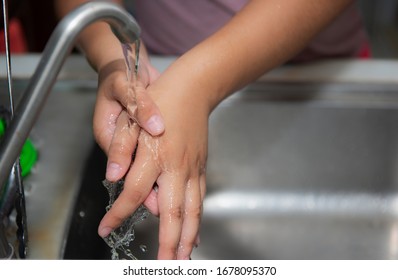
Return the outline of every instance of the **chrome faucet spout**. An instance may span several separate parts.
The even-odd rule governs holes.
[[[2,192],[13,164],[17,158],[29,134],[41,111],[62,66],[72,49],[79,34],[84,28],[92,23],[100,20],[105,21],[110,25],[114,33],[122,43],[134,43],[139,39],[140,33],[140,27],[129,13],[115,4],[104,2],[91,2],[82,5],[63,18],[52,34],[44,50],[40,61],[17,108],[13,119],[2,140],[0,148],[0,194]]]

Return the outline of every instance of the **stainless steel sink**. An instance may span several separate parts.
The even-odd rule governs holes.
[[[211,121],[210,143],[207,178],[209,191],[205,203],[201,236],[202,244],[195,252],[194,258],[235,259],[379,259],[398,258],[398,152],[398,93],[396,88],[367,85],[287,85],[268,88],[265,84],[257,84],[215,111]]]
[[[398,258],[398,105],[398,88],[365,84],[334,84],[266,83],[258,82],[243,90],[223,103],[213,114],[210,121],[209,154],[207,173],[208,192],[204,205],[204,212],[201,230],[201,243],[191,256],[195,259],[383,259]],[[98,148],[93,150],[79,198],[66,248],[65,258],[109,258],[109,250],[96,235],[96,229],[107,201],[105,190],[98,192],[104,172],[105,159]],[[138,258],[156,258],[158,225],[156,218],[152,218],[138,226],[133,247]],[[143,243],[150,249],[144,254],[138,249]],[[103,198],[92,198],[94,194]]]
[[[223,102],[213,113],[210,120],[209,149],[207,172],[207,192],[201,229],[201,244],[194,251],[192,259],[398,259],[398,124],[398,62],[378,61],[360,62],[334,61],[302,66],[286,66],[276,70]],[[105,210],[108,198],[102,183],[106,162],[104,154],[94,143],[91,133],[91,115],[95,99],[96,75],[89,71],[84,59],[80,57],[66,64],[46,106],[32,133],[32,137],[40,152],[39,161],[33,173],[26,179],[27,191],[28,225],[30,229],[30,259],[110,259],[110,249],[97,235],[97,226]],[[136,239],[133,244],[133,253],[140,259],[156,258],[158,234],[158,219],[151,216],[136,228]],[[14,72],[20,70],[24,76],[26,58],[22,57],[18,65],[13,66]],[[162,70],[172,61],[155,58],[154,63]],[[145,254],[138,247],[143,244],[148,250]]]

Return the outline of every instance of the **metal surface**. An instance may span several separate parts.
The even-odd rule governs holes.
[[[28,237],[27,220],[24,190],[22,179],[19,157],[18,156],[13,165],[9,180],[10,187],[5,192],[5,198],[4,205],[6,208],[10,208],[11,203],[15,208],[17,213],[16,218],[16,223],[18,228],[16,233],[18,241],[18,257],[23,259],[26,257]],[[12,120],[14,116],[14,102],[13,89],[11,65],[11,57],[9,41],[8,16],[7,0],[3,0],[4,38],[6,54],[6,65],[7,79],[9,103],[10,118],[6,118]],[[7,251],[8,244],[4,245],[4,241],[0,246],[4,248],[0,251],[0,258],[8,257],[9,255],[3,255],[3,251]],[[0,211],[0,221],[10,213],[10,209],[5,209],[8,212]],[[5,239],[5,233],[0,231],[0,235]],[[2,204],[0,208],[4,208]],[[7,213],[3,217],[3,213]]]
[[[25,259],[27,254],[28,248],[28,236],[27,215],[26,210],[25,195],[24,186],[21,173],[21,167],[18,159],[14,165],[12,172],[15,174],[16,180],[16,186],[17,194],[15,202],[17,231],[16,234],[18,242],[18,258]]]
[[[79,57],[77,62],[70,56],[67,62],[60,74],[61,80],[64,75],[66,69],[85,71],[78,76],[91,76],[93,80],[88,82],[80,83],[74,78],[72,83],[60,81],[55,84],[43,110],[29,137],[34,144],[39,154],[39,159],[33,167],[30,174],[23,181],[25,187],[26,209],[28,216],[27,224],[29,231],[29,249],[27,253],[27,259],[58,259],[67,225],[69,220],[78,188],[82,170],[93,139],[91,127],[92,123],[92,116],[96,95],[96,74],[87,64],[83,57]],[[17,102],[25,91],[28,81],[19,79],[19,63],[20,61],[24,71],[28,68],[34,70],[35,64],[26,63],[31,59],[24,57],[14,57],[14,77],[18,77],[14,83],[14,91]],[[12,211],[10,218],[10,222],[6,223],[9,242],[14,246],[16,254],[18,249],[15,234],[16,212]],[[2,205],[5,213],[9,213],[8,209],[14,208],[14,199],[7,195],[8,206]],[[6,89],[6,80],[0,80],[0,89]],[[5,95],[0,95],[0,103],[7,101]],[[68,63],[71,59],[74,63]]]
[[[11,115],[11,119],[13,117],[14,113],[14,101],[12,91],[12,80],[11,61],[11,57],[9,45],[9,39],[8,18],[8,9],[7,2],[8,1],[4,0],[2,1],[3,19],[4,33],[4,37],[6,56],[6,67],[7,77],[8,93],[10,106],[9,107]]]
[[[14,163],[11,174],[17,178],[16,182],[20,183],[10,189],[11,193],[10,197],[14,198],[13,191],[17,190],[18,195],[17,197],[16,204],[18,215],[18,230],[17,235],[19,240],[20,254],[21,259],[25,257],[27,236],[25,204],[24,195],[24,190],[22,185],[20,165],[19,164],[19,159],[17,158]],[[12,120],[14,113],[14,101],[12,87],[11,55],[10,51],[9,38],[8,4],[6,0],[2,1],[4,39],[6,58],[6,65],[7,79],[9,103],[9,110]],[[0,243],[0,258],[9,258],[11,255],[11,249],[12,247],[7,240],[3,225],[0,228],[0,237],[2,240]],[[7,216],[0,215],[0,223],[3,223],[3,219]],[[7,198],[4,204],[8,203]],[[4,214],[1,211],[0,214]]]
[[[15,113],[15,117],[5,135],[0,148],[0,188],[6,182],[9,172],[13,163],[18,156],[27,137],[34,124],[37,119],[49,93],[64,62],[71,50],[80,31],[88,25],[98,20],[103,20],[109,23],[122,43],[134,43],[139,37],[140,29],[134,19],[124,10],[114,4],[102,2],[86,3],[68,15],[58,24],[45,48],[40,62]]]
[[[193,258],[208,259],[388,259],[398,259],[398,169],[398,88],[390,88],[379,85],[331,85],[326,83],[315,85],[291,85],[271,87],[267,89],[267,85],[258,84],[245,94],[239,95],[223,104],[211,118],[209,153],[207,171],[208,193],[205,201],[200,246],[193,254]],[[389,102],[382,101],[387,95]]]
[[[13,258],[14,253],[12,245],[9,243],[5,235],[4,234],[0,234],[0,260],[5,259],[9,259]],[[0,233],[6,232],[5,231],[5,227],[4,229],[3,221],[0,221]]]

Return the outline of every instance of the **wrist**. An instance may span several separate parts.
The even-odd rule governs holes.
[[[209,71],[212,67],[202,59],[201,59],[188,53],[179,58],[162,73],[159,79],[161,83],[160,90],[173,90],[169,94],[174,94],[179,98],[184,99],[188,102],[193,103],[201,107],[210,114],[213,109],[228,95],[227,89],[220,80],[218,75],[213,75],[209,74]]]

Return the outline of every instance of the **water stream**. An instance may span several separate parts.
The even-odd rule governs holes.
[[[137,259],[133,254],[131,250],[131,242],[135,239],[135,235],[134,231],[135,225],[147,218],[149,214],[148,210],[142,205],[122,223],[120,227],[111,232],[104,240],[111,249],[112,258],[113,260],[124,259]],[[123,55],[124,55],[126,66],[126,73],[129,86],[128,84],[129,91],[134,88],[138,73],[139,48],[140,48],[139,40],[135,44],[135,48],[134,52],[130,44],[122,44]],[[103,184],[108,191],[109,197],[109,203],[106,209],[108,211],[123,190],[124,180],[120,180],[114,183],[104,180]],[[147,252],[147,246],[142,244],[138,248],[143,252]]]

